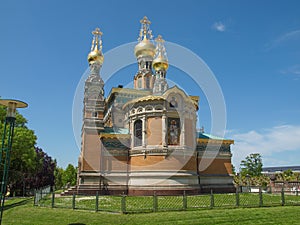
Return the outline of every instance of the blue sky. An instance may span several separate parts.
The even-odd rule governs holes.
[[[161,33],[166,40],[188,48],[202,58],[215,75],[223,91],[227,113],[227,137],[236,141],[233,147],[233,161],[237,169],[241,159],[252,152],[261,152],[265,166],[290,165],[298,165],[300,156],[300,87],[300,1],[147,1],[17,1],[0,1],[0,72],[1,76],[0,87],[0,97],[5,98],[14,98],[26,101],[30,107],[20,112],[29,120],[29,127],[34,130],[38,138],[38,145],[58,161],[59,165],[64,167],[69,163],[77,164],[79,153],[72,130],[72,107],[74,94],[78,83],[88,66],[86,58],[89,51],[92,37],[90,32],[96,27],[100,27],[103,32],[103,49],[104,53],[122,44],[136,41],[140,26],[139,21],[145,14],[152,21],[151,28],[155,36]],[[203,93],[192,90],[176,69],[171,69],[166,76],[170,79],[175,76],[189,94],[201,96],[199,119],[199,124],[209,131],[210,125],[210,109]],[[122,82],[131,82],[137,67],[132,66],[122,71]],[[105,90],[107,94],[111,86],[119,83],[106,85]]]

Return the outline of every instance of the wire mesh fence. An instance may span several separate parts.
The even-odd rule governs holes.
[[[259,187],[258,192],[253,193],[249,192],[239,192],[237,188],[237,193],[214,193],[199,195],[186,195],[184,191],[182,195],[170,196],[155,195],[151,196],[131,196],[121,195],[117,196],[99,195],[90,195],[76,194],[64,196],[48,190],[40,191],[37,192],[34,200],[34,205],[54,208],[66,208],[84,210],[118,212],[126,213],[147,212],[169,211],[180,210],[186,210],[216,208],[252,207],[291,205],[300,205],[300,194],[290,191],[284,191],[272,193],[264,192]]]
[[[209,195],[194,195],[192,196],[187,196],[187,208],[190,209],[204,208],[208,208],[211,207],[211,196]]]
[[[183,196],[156,196],[157,200],[157,211],[166,211],[171,210],[169,211],[178,210],[182,210],[183,208]]]

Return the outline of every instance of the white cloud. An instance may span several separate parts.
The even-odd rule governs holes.
[[[295,30],[290,32],[285,33],[278,37],[273,40],[265,45],[265,49],[266,51],[270,50],[275,47],[276,47],[283,42],[291,40],[296,40],[300,39],[300,28],[299,30]]]
[[[225,24],[221,22],[215,22],[212,26],[213,29],[220,32],[225,32],[226,28]]]
[[[296,65],[289,67],[286,69],[280,71],[280,73],[286,75],[290,75],[294,76],[294,80],[299,80],[300,76],[300,65]]]
[[[233,157],[233,163],[236,167],[238,169],[240,162],[248,155],[252,153],[260,153],[262,156],[264,165],[269,166],[274,165],[287,165],[294,164],[294,158],[296,162],[297,158],[296,154],[299,154],[300,150],[300,126],[288,125],[284,125],[282,126],[277,126],[270,129],[266,129],[262,131],[255,131],[253,130],[246,133],[235,134],[231,136],[235,141],[235,143],[232,147]],[[295,156],[292,160],[288,155],[284,158],[280,158],[277,153],[289,152],[290,155],[291,151]]]

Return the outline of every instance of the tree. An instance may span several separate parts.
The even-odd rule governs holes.
[[[68,165],[63,174],[62,179],[64,187],[66,185],[71,185],[71,186],[76,184],[77,176],[77,171],[75,167],[71,164],[68,164]]]
[[[36,158],[36,171],[34,174],[34,180],[33,184],[34,188],[38,188],[50,185],[51,186],[55,185],[54,184],[54,173],[56,165],[54,160],[46,153],[40,148],[36,147],[35,149],[37,157]]]
[[[34,149],[36,142],[36,137],[33,130],[28,129],[26,126],[27,121],[22,115],[17,112],[16,116],[14,133],[13,140],[10,163],[8,182],[11,190],[14,190],[21,183],[23,184],[19,188],[24,187],[24,177],[34,172],[35,168],[35,161],[36,155]],[[0,106],[0,135],[2,139],[6,113],[6,109],[4,106]],[[3,171],[3,164],[1,164],[1,174]]]
[[[55,188],[56,190],[60,189],[64,186],[63,181],[63,177],[64,169],[59,167],[56,167],[55,172],[54,170],[55,182]]]
[[[241,174],[244,176],[248,175],[249,176],[260,176],[262,171],[262,167],[263,165],[261,155],[258,153],[253,153],[251,154],[244,159],[246,160],[242,160],[240,165],[241,167]]]
[[[236,174],[236,170],[234,165],[233,164],[231,165],[232,169],[232,174],[235,175]]]
[[[17,112],[16,117],[12,148],[11,155],[11,159],[9,173],[9,178],[8,183],[10,187],[12,193],[16,191],[19,193],[24,192],[25,188],[37,188],[48,185],[54,185],[54,172],[56,165],[52,158],[45,153],[41,148],[35,147],[37,138],[33,130],[28,129],[26,125],[27,123],[27,119]],[[6,114],[6,110],[4,106],[0,106],[0,135],[2,138],[4,125]],[[1,174],[3,170],[3,165],[0,164],[1,170]]]

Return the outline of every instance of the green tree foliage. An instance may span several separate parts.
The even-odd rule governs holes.
[[[35,147],[37,138],[33,131],[27,127],[27,119],[17,112],[16,117],[11,156],[11,158],[8,183],[12,192],[22,193],[25,189],[36,188],[48,185],[54,185],[54,171],[56,166],[54,161],[41,149]],[[2,138],[6,114],[6,110],[4,106],[0,106],[0,135]],[[3,165],[1,165],[1,174],[3,170]]]
[[[35,163],[36,155],[34,147],[36,143],[36,137],[33,130],[28,129],[26,126],[27,121],[22,115],[17,112],[16,117],[11,156],[9,178],[8,183],[12,189],[14,187],[21,181],[29,174],[31,174],[35,171],[36,167]],[[0,135],[2,139],[6,113],[6,108],[0,105]],[[1,165],[1,174],[3,170],[3,165]]]
[[[63,174],[62,180],[64,185],[68,185],[68,184],[72,186],[76,184],[77,176],[77,171],[75,167],[71,164],[68,164],[68,165]]]
[[[245,160],[242,160],[240,165],[241,169],[240,173],[234,176],[234,181],[236,185],[245,186],[249,186],[247,185],[254,186],[260,186],[264,187],[268,186],[270,182],[270,178],[269,177],[262,174],[262,169],[263,165],[261,155],[258,153],[253,153],[246,157]]]
[[[300,173],[294,172],[290,169],[286,170],[280,173],[277,173],[275,176],[275,180],[278,181],[284,181],[282,182],[289,181],[300,181]]]
[[[72,165],[73,164],[68,164],[68,165],[65,170],[63,168],[57,167],[55,171],[55,188],[58,189],[64,188],[68,186],[72,186],[76,185],[77,177],[77,168]]]
[[[234,176],[234,183],[239,186],[249,186],[247,185],[254,186],[258,186],[267,187],[270,183],[270,178],[267,176],[263,175],[257,176],[253,176],[253,177],[240,174]]]
[[[55,180],[55,188],[56,190],[60,189],[64,187],[63,180],[62,176],[63,178],[64,169],[59,167],[58,167],[57,166],[54,172]]]
[[[256,176],[260,176],[261,174],[263,165],[261,155],[258,153],[253,153],[246,157],[245,160],[242,160],[240,165],[241,167],[241,173],[244,177],[245,176],[247,175],[251,177]]]
[[[32,184],[33,184],[35,188],[43,187],[48,185],[53,186],[55,178],[54,177],[54,173],[56,165],[55,161],[46,153],[40,148],[35,148],[36,154],[36,170],[34,174],[34,178]]]

